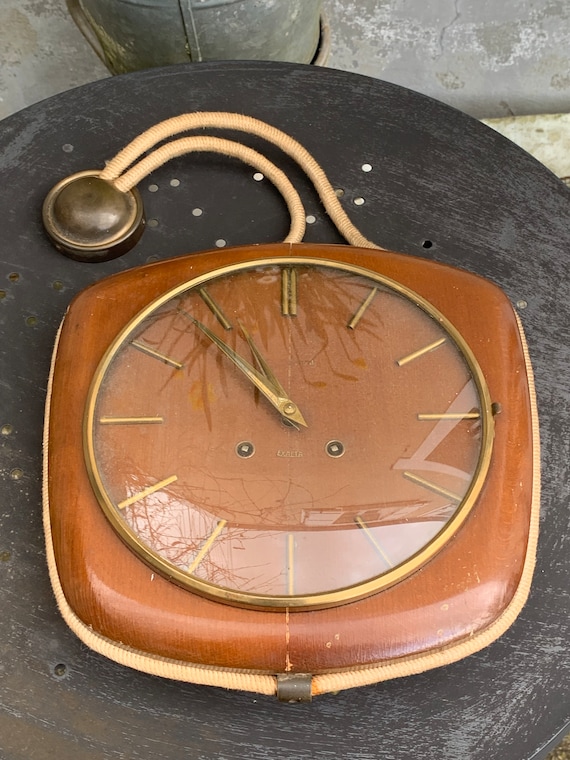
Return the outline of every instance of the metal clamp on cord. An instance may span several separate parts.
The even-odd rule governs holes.
[[[240,159],[261,172],[274,184],[285,200],[291,219],[290,230],[283,242],[301,242],[305,233],[306,213],[299,195],[285,173],[262,154],[236,141],[205,135],[186,137],[170,141],[153,150],[157,144],[179,133],[200,128],[232,129],[255,135],[276,145],[297,162],[312,181],[327,212],[341,234],[351,245],[384,250],[364,237],[349,219],[323,169],[303,146],[284,132],[260,120],[239,114],[220,112],[196,112],[173,117],[148,129],[123,149],[101,170],[84,171],[71,175],[57,183],[47,195],[43,205],[43,222],[47,233],[58,250],[73,259],[88,262],[106,261],[122,255],[136,244],[144,230],[144,207],[136,185],[153,171],[173,158],[192,152],[213,152]],[[149,155],[141,159],[141,155],[150,150]]]
[[[293,674],[281,674],[277,675],[277,690],[276,695],[279,701],[291,703],[298,702],[308,702],[312,701],[312,682],[313,678],[311,674],[295,673]]]

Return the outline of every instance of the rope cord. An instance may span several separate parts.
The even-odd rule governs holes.
[[[284,196],[291,214],[290,196],[283,193],[283,184],[278,185],[275,179],[280,171],[275,165],[255,151],[239,143],[228,140],[221,141],[224,145],[205,142],[202,148],[199,142],[185,144],[184,139],[167,143],[139,161],[142,154],[150,150],[159,143],[183,132],[203,128],[226,129],[244,132],[260,137],[277,146],[297,162],[312,182],[329,216],[345,240],[355,246],[385,250],[362,235],[348,217],[324,171],[315,159],[300,143],[284,132],[263,121],[241,114],[225,112],[196,112],[179,115],[156,124],[137,137],[110,160],[100,174],[100,178],[108,181],[121,192],[127,192],[157,167],[186,152],[202,150],[224,153],[242,160],[259,168],[259,163],[252,163],[262,158],[267,162],[264,172]],[[304,212],[303,208],[303,231],[300,238],[291,239],[291,231],[285,242],[300,242],[304,233]],[[295,217],[291,223],[299,235],[299,220]],[[216,138],[201,137],[196,139],[212,140]]]
[[[420,673],[433,668],[451,664],[486,647],[504,633],[513,623],[525,604],[529,593],[535,564],[539,526],[540,504],[540,450],[539,427],[535,385],[527,344],[521,322],[517,315],[517,320],[528,379],[531,408],[532,436],[534,453],[531,508],[528,541],[520,581],[511,600],[501,615],[486,628],[463,640],[437,651],[428,651],[409,657],[404,657],[369,666],[315,675],[312,680],[312,694],[316,695],[348,689]],[[272,674],[206,666],[146,653],[111,640],[94,630],[76,615],[66,598],[58,572],[51,528],[49,497],[49,463],[48,450],[51,400],[55,360],[61,327],[60,325],[48,383],[43,445],[43,518],[49,574],[58,607],[66,623],[87,647],[122,665],[154,675],[182,681],[271,695],[277,693],[277,678]]]
[[[180,132],[207,127],[230,129],[254,134],[278,146],[301,166],[314,185],[326,210],[339,231],[349,243],[361,247],[385,250],[365,238],[348,218],[322,168],[305,148],[285,133],[253,117],[221,112],[203,112],[183,115],[161,122],[140,135],[115,156],[99,175],[122,192],[128,191],[155,169],[173,158],[189,152],[204,151],[220,153],[240,159],[263,172],[284,197],[291,217],[291,224],[287,242],[300,242],[305,232],[305,211],[299,195],[285,174],[262,154],[237,142],[203,135],[170,141],[141,159],[141,155]],[[494,622],[471,637],[442,649],[385,662],[377,665],[315,675],[312,680],[313,695],[331,692],[423,672],[428,669],[452,663],[485,647],[507,630],[520,612],[528,596],[535,563],[539,523],[540,488],[540,449],[535,389],[527,345],[521,323],[517,317],[529,385],[534,453],[532,499],[528,543],[519,584],[509,604]],[[56,352],[54,351],[48,389],[44,432],[43,513],[49,571],[58,606],[66,622],[87,646],[121,664],[152,674],[179,680],[267,694],[276,694],[277,684],[276,675],[205,666],[162,657],[133,649],[99,634],[77,617],[66,598],[58,573],[50,521],[49,499],[48,449],[51,393]]]
[[[274,184],[285,200],[291,219],[290,231],[284,242],[300,243],[304,235],[306,222],[305,210],[299,195],[285,173],[262,154],[240,143],[210,136],[196,136],[183,138],[165,144],[137,163],[113,183],[117,190],[126,192],[136,185],[155,169],[174,158],[192,152],[214,152],[237,158],[259,170]],[[100,178],[105,179],[102,172]]]
[[[43,474],[42,479],[43,501],[43,523],[46,545],[46,556],[51,584],[58,608],[65,622],[86,646],[98,653],[120,664],[149,674],[181,681],[271,695],[277,694],[277,676],[243,670],[201,665],[156,655],[150,655],[104,636],[85,623],[77,616],[67,599],[61,582],[57,565],[51,522],[49,499],[49,435],[53,381],[57,351],[63,325],[63,320],[57,334],[48,381],[43,440]]]
[[[515,621],[528,599],[535,567],[539,529],[541,484],[539,424],[535,381],[527,342],[520,318],[515,314],[528,380],[531,414],[531,429],[533,452],[533,467],[529,530],[526,551],[519,583],[510,601],[501,614],[488,626],[467,639],[457,642],[437,651],[429,651],[410,657],[386,662],[376,666],[343,672],[320,674],[313,677],[312,687],[314,695],[361,686],[419,673],[456,662],[488,646],[503,634]]]

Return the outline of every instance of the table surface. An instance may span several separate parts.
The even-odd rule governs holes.
[[[537,161],[494,131],[458,111],[406,89],[354,74],[290,64],[240,62],[192,65],[151,70],[90,84],[45,101],[0,122],[0,203],[2,226],[0,261],[0,477],[3,483],[0,516],[0,747],[3,759],[70,758],[217,758],[320,758],[525,759],[543,757],[570,726],[569,584],[570,350],[570,191]],[[138,245],[126,256],[104,264],[89,265],[65,259],[50,246],[40,220],[44,196],[57,180],[75,171],[100,167],[137,133],[163,118],[193,110],[235,110],[266,120],[300,140],[325,168],[349,215],[366,236],[388,248],[464,267],[498,282],[517,306],[527,334],[536,376],[541,427],[543,488],[538,564],[530,599],[514,626],[489,648],[456,664],[416,676],[318,698],[310,704],[286,705],[269,698],[162,680],[121,667],[88,650],[68,630],[57,612],[47,576],[41,519],[41,460],[43,409],[51,353],[57,327],[74,293],[103,276],[155,259],[214,247],[219,240],[230,246],[283,239],[289,219],[281,199],[266,181],[254,181],[249,167],[219,156],[195,155],[173,160],[140,186],[150,224]],[[287,171],[316,221],[308,226],[306,241],[340,242],[309,183],[290,160],[255,138],[246,138]]]

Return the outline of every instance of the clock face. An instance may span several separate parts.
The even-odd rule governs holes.
[[[475,358],[457,330],[423,298],[382,275],[347,264],[293,257],[239,263],[190,280],[156,299],[125,327],[108,349],[91,385],[84,422],[85,454],[93,488],[107,517],[128,545],[155,570],[189,589],[222,601],[254,607],[302,609],[324,607],[357,599],[393,584],[417,570],[451,539],[475,502],[483,484],[491,455],[493,424],[489,394]]]

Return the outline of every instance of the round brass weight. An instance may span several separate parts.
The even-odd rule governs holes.
[[[98,171],[89,170],[73,174],[57,183],[47,195],[43,205],[43,221],[45,229],[57,249],[70,258],[85,262],[102,262],[118,257],[132,248],[141,236],[144,226],[144,211],[140,195],[136,189],[123,193],[105,180],[100,179]]]

